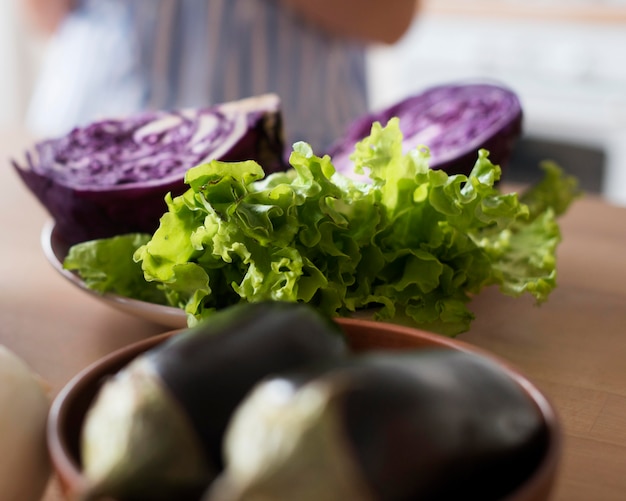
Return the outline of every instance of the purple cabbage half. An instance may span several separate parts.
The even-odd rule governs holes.
[[[424,145],[430,149],[430,168],[443,169],[450,174],[469,174],[476,161],[479,148],[489,149],[491,162],[503,168],[508,162],[514,145],[522,131],[522,108],[517,95],[506,87],[489,83],[459,83],[432,87],[377,112],[359,118],[349,126],[344,136],[332,145],[328,153],[332,157],[335,168],[347,176],[353,176],[353,166],[349,157],[354,150],[354,144],[370,134],[372,123],[377,121],[385,126],[391,117],[399,117],[399,124],[404,136],[404,146],[408,149]]]
[[[68,244],[133,232],[153,233],[157,229],[160,218],[167,209],[164,198],[169,191],[174,197],[185,191],[184,174],[190,167],[214,159],[227,161],[254,160],[259,162],[267,173],[286,169],[280,101],[277,95],[268,94],[201,109],[191,110],[148,112],[117,120],[105,120],[76,128],[65,136],[36,143],[32,152],[27,152],[25,165],[13,164],[23,181],[55,220],[59,234]]]

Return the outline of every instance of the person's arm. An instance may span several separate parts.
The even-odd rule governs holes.
[[[419,4],[419,0],[281,0],[284,5],[294,9],[312,22],[333,33],[369,42],[394,43],[402,37],[411,24]]]
[[[72,8],[74,0],[22,0],[22,5],[24,13],[28,21],[38,30],[47,35],[52,34],[57,28],[63,19]]]

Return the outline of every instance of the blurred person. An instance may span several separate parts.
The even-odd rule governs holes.
[[[34,25],[51,36],[28,112],[27,123],[33,133],[42,136],[61,135],[73,127],[99,119],[126,115],[143,110],[199,107],[274,91],[281,99],[288,145],[297,140],[306,140],[318,151],[327,147],[344,129],[349,122],[367,111],[366,48],[371,43],[393,44],[402,37],[412,21],[419,0],[22,0]]]

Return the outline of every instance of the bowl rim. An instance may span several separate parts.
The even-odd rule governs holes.
[[[563,444],[562,429],[558,415],[552,403],[532,381],[510,362],[486,350],[456,338],[452,338],[408,326],[358,318],[337,318],[336,320],[342,327],[353,328],[357,327],[378,330],[381,326],[391,334],[403,337],[408,336],[421,344],[472,353],[488,358],[502,367],[533,401],[544,419],[548,432],[548,445],[544,456],[526,481],[500,501],[524,501],[545,500],[552,490],[561,457]],[[111,366],[123,366],[130,360],[145,351],[161,343],[185,329],[174,329],[127,345],[117,349],[89,364],[70,379],[54,398],[50,407],[46,428],[48,450],[54,471],[61,484],[62,490],[67,494],[71,494],[85,482],[80,471],[80,466],[73,456],[63,426],[68,417],[68,412],[81,388],[95,384],[103,375],[112,374]]]
[[[63,261],[69,250],[70,246],[61,237],[54,219],[47,219],[41,230],[40,237],[40,244],[45,257],[57,273],[76,287],[85,293],[115,309],[162,325],[170,329],[177,329],[187,327],[187,317],[184,310],[171,306],[152,303],[119,295],[111,292],[100,293],[90,289],[77,273],[64,268]]]

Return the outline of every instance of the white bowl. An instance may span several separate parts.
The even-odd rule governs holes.
[[[87,287],[83,280],[75,273],[63,268],[63,262],[68,253],[70,246],[61,237],[56,230],[54,220],[49,220],[44,226],[40,237],[42,248],[47,259],[61,276],[80,289],[100,301],[115,309],[173,329],[187,327],[186,313],[181,309],[137,300],[110,293],[101,294]]]

